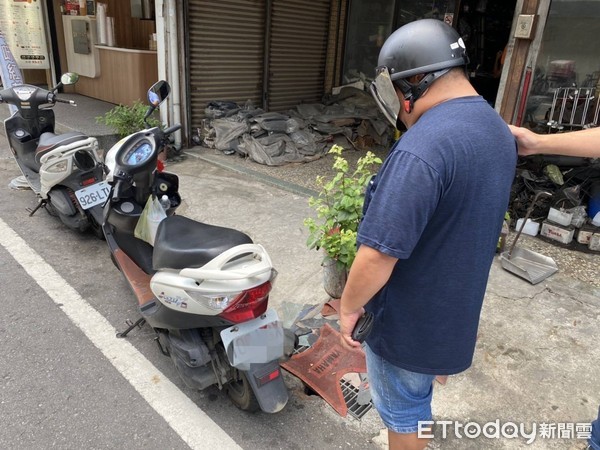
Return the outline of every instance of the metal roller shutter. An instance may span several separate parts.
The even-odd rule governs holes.
[[[192,127],[199,127],[207,104],[213,100],[228,100],[243,104],[250,99],[256,107],[262,106],[265,27],[265,0],[188,0],[188,21],[189,62],[190,104]]]
[[[272,6],[269,63],[268,107],[272,111],[281,111],[289,109],[302,102],[320,102],[324,92],[326,57],[330,11],[330,0],[313,0],[309,2],[302,0],[273,0]]]

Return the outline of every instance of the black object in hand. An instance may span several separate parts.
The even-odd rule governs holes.
[[[357,322],[353,330],[351,335],[352,339],[361,343],[365,340],[371,331],[373,325],[374,319],[374,315],[370,312],[366,312]]]

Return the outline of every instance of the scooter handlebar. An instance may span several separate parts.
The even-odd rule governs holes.
[[[169,135],[181,129],[181,124],[176,124],[163,130],[163,134],[166,136],[167,135]]]
[[[71,100],[65,100],[55,97],[54,96],[54,101],[58,103],[64,103],[69,104],[73,106],[77,106],[75,101]]]
[[[122,179],[117,179],[113,187],[112,196],[112,201],[118,201],[121,197],[122,194],[124,190],[124,183]]]

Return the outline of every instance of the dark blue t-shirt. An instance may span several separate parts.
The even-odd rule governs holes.
[[[515,170],[517,154],[516,143],[506,124],[480,96],[448,100],[427,111],[402,137],[394,146],[368,190],[365,202],[365,215],[359,229],[357,241],[399,259],[387,284],[365,307],[376,316],[372,333],[367,341],[373,351],[395,365],[415,372],[439,375],[460,373],[471,365],[475,344],[480,313],[490,268],[497,244]]]

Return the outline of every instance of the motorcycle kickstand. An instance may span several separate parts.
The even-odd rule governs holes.
[[[168,357],[170,356],[170,354],[169,350],[162,345],[160,341],[160,337],[158,332],[157,330],[154,340],[157,344],[162,354]]]
[[[29,217],[33,216],[39,209],[45,207],[47,202],[46,201],[46,200],[41,199],[38,204],[33,210],[30,208],[26,208],[26,209],[29,213]]]
[[[125,330],[125,331],[117,333],[116,336],[118,338],[125,338],[133,329],[137,327],[140,328],[144,325],[146,321],[144,318],[139,318],[136,322],[132,323],[129,319],[126,320],[126,324],[130,326]]]

